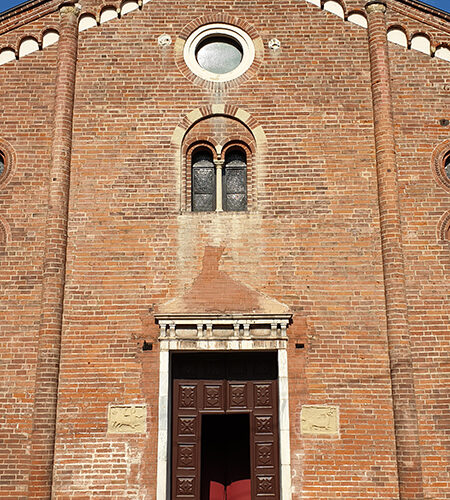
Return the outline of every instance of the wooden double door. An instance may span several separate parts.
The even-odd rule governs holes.
[[[278,399],[277,379],[235,380],[225,378],[219,379],[173,379],[172,422],[172,499],[219,500],[279,500],[279,488]]]

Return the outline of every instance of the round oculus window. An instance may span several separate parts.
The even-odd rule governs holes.
[[[212,24],[201,27],[192,33],[186,41],[184,49],[184,60],[193,73],[206,80],[220,82],[232,80],[243,74],[253,63],[255,52],[253,43],[249,35],[239,28],[230,25],[220,24]]]

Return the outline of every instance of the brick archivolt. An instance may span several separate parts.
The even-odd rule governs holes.
[[[247,127],[254,139],[258,151],[264,150],[267,142],[265,133],[261,125],[245,110],[232,105],[215,104],[217,105],[210,105],[195,109],[183,117],[173,132],[171,140],[172,145],[181,150],[184,138],[193,125],[205,118],[213,116],[221,115],[236,119]],[[248,145],[252,148],[251,144]]]
[[[442,215],[440,220],[438,224],[438,228],[437,233],[438,241],[443,242],[449,242],[450,244],[450,211],[447,211]]]
[[[11,241],[11,234],[10,227],[6,219],[1,215],[0,216],[0,245],[3,245]]]
[[[393,43],[450,62],[450,43],[437,40],[429,33],[425,31],[416,31],[412,32],[399,24],[394,24],[388,27],[388,40]],[[20,38],[16,44],[7,45],[0,48],[0,65],[22,58],[36,51],[42,50],[58,42],[59,36],[58,32],[53,26],[48,28],[39,34],[31,34]],[[151,0],[125,0],[115,6],[109,3],[100,7],[96,13],[84,12],[79,16],[79,31],[84,31],[123,16],[135,10],[141,10]],[[344,5],[337,0],[302,0],[305,2],[316,6],[330,14],[340,17],[344,21],[346,21],[367,29],[367,20],[364,12],[357,10],[347,10]]]

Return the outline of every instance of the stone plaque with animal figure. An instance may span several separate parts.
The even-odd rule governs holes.
[[[304,405],[301,410],[301,434],[322,435],[339,435],[339,430],[338,407],[334,406],[316,406]]]
[[[146,424],[147,410],[146,405],[140,405],[132,404],[130,405],[110,405],[108,415],[108,433],[134,434],[146,433]]]

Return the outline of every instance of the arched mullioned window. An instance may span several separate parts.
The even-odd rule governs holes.
[[[247,211],[247,154],[241,146],[231,145],[226,150],[223,158],[207,147],[199,146],[191,154],[191,175],[192,183],[191,187],[192,211],[196,212],[203,211]]]
[[[192,154],[192,211],[214,211],[216,208],[216,175],[212,151],[204,147],[197,147]]]
[[[223,210],[228,211],[245,211],[247,208],[247,170],[246,153],[241,147],[232,147],[227,150],[225,154],[225,161],[222,174],[223,180]]]

